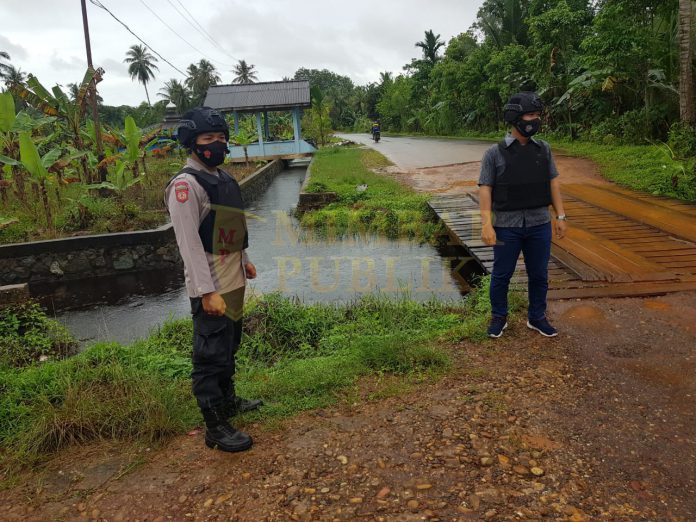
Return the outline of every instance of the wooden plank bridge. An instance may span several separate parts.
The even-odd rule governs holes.
[[[696,205],[634,192],[611,185],[577,184],[563,184],[564,205],[569,218],[568,234],[562,240],[554,236],[549,267],[549,299],[662,295],[666,293],[696,289]],[[473,192],[460,195],[435,197],[430,202],[430,206],[445,225],[454,243],[463,246],[487,274],[493,267],[493,249],[480,240],[481,225],[477,197]],[[526,274],[521,256],[512,281],[526,285]]]

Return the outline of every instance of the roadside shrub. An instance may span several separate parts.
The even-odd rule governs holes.
[[[677,158],[686,158],[696,156],[696,129],[687,124],[676,122],[670,128],[668,138],[668,144]]]
[[[45,358],[58,359],[63,358],[75,352],[77,344],[65,327],[56,321],[48,318],[39,305],[35,303],[26,303],[0,309],[0,366],[17,367],[26,366]]]

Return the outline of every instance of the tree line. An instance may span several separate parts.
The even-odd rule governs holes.
[[[503,107],[509,95],[520,90],[536,90],[546,103],[545,130],[570,138],[580,137],[605,142],[644,143],[651,140],[667,140],[670,133],[688,133],[693,141],[694,103],[691,87],[694,72],[692,1],[686,0],[485,0],[472,26],[446,43],[432,30],[426,31],[423,40],[414,44],[422,53],[404,66],[400,74],[382,73],[378,82],[356,87],[348,78],[326,71],[305,71],[329,98],[331,123],[334,128],[367,131],[369,119],[379,118],[384,129],[399,132],[420,132],[430,134],[457,134],[498,131],[501,125]]]

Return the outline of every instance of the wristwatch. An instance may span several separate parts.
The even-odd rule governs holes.
[[[556,216],[556,220],[565,221],[567,220],[567,216],[564,214],[560,215],[558,215]]]

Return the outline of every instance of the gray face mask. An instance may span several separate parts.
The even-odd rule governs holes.
[[[528,138],[536,134],[540,130],[541,124],[541,118],[536,118],[532,120],[524,120],[520,118],[515,124],[515,128],[525,137]]]

